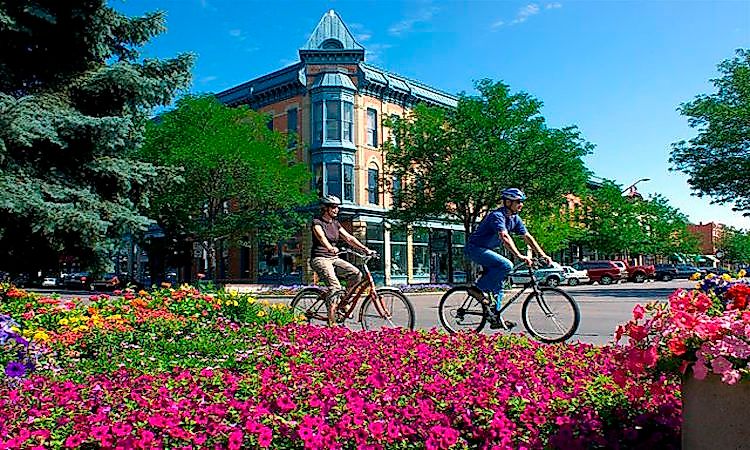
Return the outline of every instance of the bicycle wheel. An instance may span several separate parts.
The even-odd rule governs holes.
[[[532,292],[525,300],[522,307],[522,320],[527,331],[538,340],[547,343],[553,343],[562,342],[570,338],[578,328],[580,320],[580,314],[578,306],[574,299],[562,290],[555,288],[541,288],[538,293]]]
[[[406,296],[399,291],[385,288],[376,289],[375,296],[369,295],[364,301],[360,309],[361,325],[364,330],[370,330],[386,328],[404,328],[413,330],[415,325],[415,314],[413,306]]]
[[[486,307],[477,299],[470,295],[466,286],[462,286],[453,288],[446,292],[441,299],[439,304],[438,313],[441,324],[451,333],[463,331],[480,331],[485,326],[487,319]]]
[[[290,307],[297,317],[303,317],[307,323],[317,325],[328,325],[328,300],[322,295],[326,292],[322,289],[314,288],[307,288],[299,292],[290,303]]]
[[[343,291],[339,291],[329,295],[328,299],[327,322],[328,326],[334,326],[336,325],[345,326],[346,317],[345,315],[345,311],[339,308],[344,293]]]

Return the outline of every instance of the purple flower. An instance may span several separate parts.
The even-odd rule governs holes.
[[[14,378],[18,378],[23,376],[26,372],[26,368],[24,364],[16,361],[13,361],[8,363],[5,369],[5,374],[9,377]]]

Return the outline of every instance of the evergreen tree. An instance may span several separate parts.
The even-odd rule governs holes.
[[[0,267],[21,271],[54,267],[59,254],[79,257],[84,264],[102,269],[115,240],[125,231],[143,229],[151,221],[140,212],[146,204],[150,186],[158,171],[153,164],[133,159],[132,154],[141,144],[146,120],[154,107],[169,104],[177,91],[189,85],[192,57],[186,54],[167,60],[140,59],[138,48],[164,29],[164,16],[159,12],[131,19],[108,7],[103,0],[68,0],[0,1],[0,245]]]

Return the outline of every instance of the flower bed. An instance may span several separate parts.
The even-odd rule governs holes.
[[[0,378],[0,448],[120,447],[125,448],[257,448],[527,448],[675,448],[679,446],[680,410],[676,377],[633,381],[625,375],[617,349],[579,344],[547,346],[520,337],[395,330],[356,333],[342,328],[320,328],[297,324],[286,306],[259,302],[250,296],[222,293],[205,294],[188,287],[93,297],[81,302],[66,302],[6,288],[0,289],[0,313],[20,318],[14,334],[30,338],[29,348],[35,352],[36,373]]]

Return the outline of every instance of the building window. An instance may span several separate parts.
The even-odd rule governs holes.
[[[353,165],[349,164],[343,164],[343,179],[344,181],[343,185],[344,193],[343,200],[354,202],[354,186],[353,177],[354,179]]]
[[[393,227],[391,230],[391,268],[390,266],[391,281],[395,283],[399,281],[405,283],[407,279],[407,266],[408,262],[407,255],[407,230],[403,227]]]
[[[273,115],[273,113],[271,113],[268,119],[267,124],[267,128],[272,131],[274,130]]]
[[[393,206],[398,207],[400,204],[399,197],[401,190],[402,183],[401,182],[401,177],[394,175],[392,178],[392,189],[391,193]]]
[[[467,275],[465,271],[464,246],[465,246],[465,232],[454,230],[452,233],[452,248],[453,256],[452,254],[453,283],[464,283],[467,279]]]
[[[298,115],[298,108],[292,108],[287,111],[287,124],[288,146],[291,147],[295,147],[297,144],[297,137]]]
[[[326,163],[326,179],[327,195],[334,195],[340,198],[342,197],[342,187],[341,164],[337,163]]]
[[[415,227],[413,231],[412,247],[413,251],[413,281],[417,283],[425,283],[430,281],[429,238],[429,230],[426,228],[421,228]]]
[[[353,142],[353,104],[349,102],[343,102],[343,141]]]
[[[324,185],[323,168],[323,164],[319,163],[314,165],[313,172],[314,172],[313,181],[313,188],[315,192],[317,192],[320,197],[324,196]]]
[[[365,243],[367,247],[381,255],[384,255],[384,232],[382,224],[367,223],[366,228]],[[373,258],[368,262],[368,266],[370,269],[374,280],[377,285],[382,285],[384,281],[384,263],[382,258]]]
[[[341,125],[341,120],[340,101],[328,100],[325,103],[325,115],[326,119],[325,136],[325,140],[341,140],[341,133],[340,129]]]
[[[367,110],[367,132],[366,141],[367,145],[374,147],[378,147],[377,117],[377,110],[369,108]]]
[[[323,101],[318,101],[313,104],[313,141],[317,144],[321,144],[323,140]]]
[[[379,205],[379,191],[378,187],[379,173],[378,166],[373,163],[368,169],[368,201],[370,204]]]

